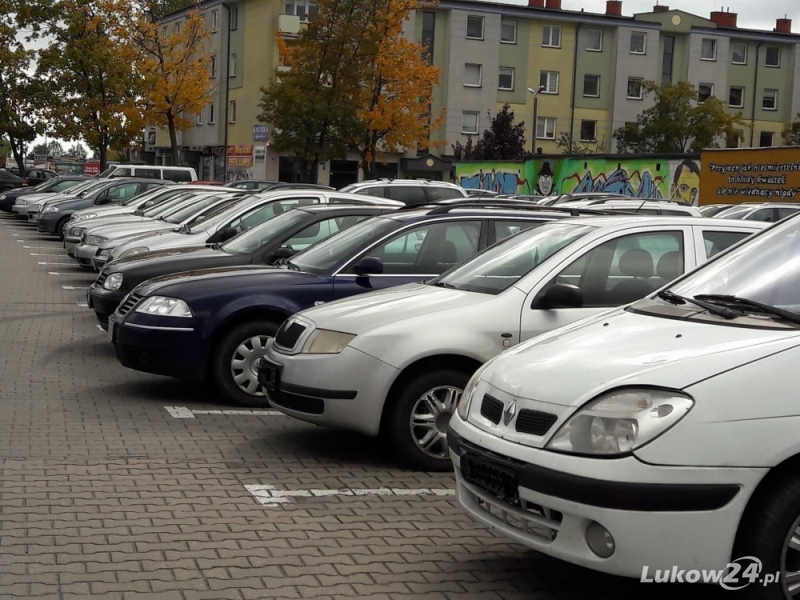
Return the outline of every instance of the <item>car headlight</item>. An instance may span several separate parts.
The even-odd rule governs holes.
[[[82,215],[78,216],[75,220],[78,221],[82,221],[90,219],[96,218],[97,214],[95,213],[89,213]]]
[[[119,257],[119,259],[127,258],[128,257],[133,256],[144,253],[149,252],[149,247],[137,247],[128,250],[122,253]]]
[[[98,256],[109,256],[113,250],[113,248],[103,248],[98,252]]]
[[[86,245],[98,246],[107,242],[108,238],[106,237],[93,235],[89,235],[86,240]]]
[[[188,305],[185,301],[179,299],[159,296],[153,296],[148,298],[137,307],[135,312],[143,314],[176,317],[192,317],[193,315]]]
[[[15,202],[16,205],[27,205],[27,200],[19,198]],[[0,196],[0,200],[5,198],[7,196],[2,196],[1,198]]]
[[[474,393],[481,377],[494,359],[491,360],[483,364],[472,376],[465,387],[457,405],[457,411],[458,415],[462,420],[466,421],[468,416],[469,410]]]
[[[357,336],[340,332],[321,329],[317,329],[310,336],[302,348],[301,353],[314,354],[338,354]]]
[[[102,287],[107,290],[111,291],[115,291],[120,289],[122,285],[123,279],[123,273],[111,273],[105,280]]]
[[[42,212],[47,213],[59,212],[59,208],[56,206],[50,206],[52,207],[48,207]]]
[[[547,449],[569,453],[610,456],[629,453],[653,440],[673,426],[688,413],[695,402],[689,397],[676,391],[640,388],[630,388],[608,392],[587,403],[566,421],[547,445]]]
[[[5,200],[7,197],[7,195],[5,194],[1,195],[0,196],[0,201]]]

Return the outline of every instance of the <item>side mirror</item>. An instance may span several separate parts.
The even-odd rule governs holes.
[[[214,234],[208,239],[207,243],[220,243],[228,240],[236,236],[237,232],[235,228],[231,227],[227,227],[218,231]]]
[[[584,302],[584,298],[581,289],[575,285],[559,283],[555,283],[550,285],[540,292],[534,300],[532,308],[550,309],[563,308],[579,308],[583,306]]]
[[[279,247],[275,252],[272,257],[275,260],[283,259],[287,259],[293,256],[296,252],[291,248],[287,246]]]
[[[371,275],[382,274],[384,270],[384,266],[382,261],[379,257],[367,256],[361,259],[355,264],[354,269],[357,276],[367,276]]]
[[[110,199],[106,196],[101,196],[97,198],[96,197],[94,204],[97,205],[103,205],[108,204],[110,203]]]

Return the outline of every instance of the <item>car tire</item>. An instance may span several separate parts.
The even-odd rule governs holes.
[[[57,224],[56,230],[59,240],[63,241],[66,236],[66,229],[69,222],[69,217],[65,217],[60,220]]]
[[[754,581],[739,592],[742,598],[754,600],[783,600],[791,597],[784,585],[787,574],[800,572],[800,475],[788,474],[786,477],[774,480],[758,490],[745,511],[737,534],[733,552],[732,561],[742,557],[756,557],[762,562],[762,569],[758,576],[763,581]],[[764,586],[763,579],[768,574],[774,575],[779,572],[778,582]]]
[[[214,382],[225,401],[238,406],[257,408],[269,407],[270,405],[262,386],[257,382],[257,360],[264,354],[259,352],[266,340],[274,336],[281,324],[278,320],[255,319],[236,325],[222,336],[213,353],[212,364],[212,375]],[[254,389],[256,393],[247,393],[246,387]]]
[[[448,452],[446,436],[446,430],[450,417],[455,410],[459,398],[470,378],[471,374],[458,369],[442,368],[429,371],[410,378],[395,394],[390,400],[387,416],[387,433],[395,451],[403,461],[415,468],[425,471],[451,471],[453,467]]]

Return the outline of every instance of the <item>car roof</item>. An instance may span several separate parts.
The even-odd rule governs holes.
[[[606,216],[587,216],[577,217],[582,223],[602,228],[606,228],[618,226],[623,227],[631,225],[644,226],[650,226],[654,225],[670,227],[681,226],[698,226],[716,228],[723,226],[729,226],[735,228],[744,228],[763,229],[769,227],[772,223],[755,221],[727,220],[723,218],[673,216],[669,215],[663,216],[639,215],[610,215]]]
[[[346,199],[353,200],[354,203],[375,205],[378,206],[394,206],[400,208],[407,206],[403,202],[375,196],[367,196],[360,194],[341,192],[335,190],[308,188],[294,188],[290,189],[265,190],[261,191],[250,191],[252,195],[262,198],[271,198],[280,199],[285,197],[292,198],[304,193],[319,195],[329,198]]]
[[[386,185],[398,184],[407,185],[411,184],[416,185],[431,185],[461,188],[456,184],[436,180],[416,179],[381,178],[383,179],[367,180],[350,185],[357,186]]]
[[[349,212],[362,210],[367,211],[393,211],[396,207],[376,204],[353,204],[335,203],[333,204],[319,204],[299,206],[292,210],[299,210],[310,213]]]

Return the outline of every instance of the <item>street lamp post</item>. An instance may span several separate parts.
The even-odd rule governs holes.
[[[527,87],[527,92],[533,95],[533,123],[532,130],[531,153],[535,155],[535,147],[538,125],[538,94],[545,90],[545,86],[541,86],[536,90]]]

